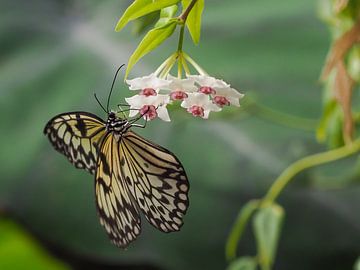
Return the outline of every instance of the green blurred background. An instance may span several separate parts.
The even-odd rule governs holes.
[[[302,156],[326,149],[316,142],[314,132],[277,124],[244,109],[236,111],[226,110],[207,121],[193,118],[183,111],[175,110],[171,112],[172,122],[153,121],[139,133],[174,152],[185,166],[191,183],[190,204],[183,228],[179,233],[163,234],[153,228],[143,219],[143,234],[126,250],[120,250],[111,244],[99,222],[95,209],[93,177],[84,171],[74,169],[65,158],[54,151],[42,132],[45,123],[55,114],[75,110],[89,111],[106,118],[92,96],[94,91],[105,100],[116,68],[126,61],[140,39],[131,35],[131,26],[120,33],[113,32],[116,21],[131,1],[59,0],[0,0],[0,117],[1,121],[0,242],[0,269],[212,269],[226,269],[224,249],[226,239],[239,210],[248,199],[261,197],[275,178],[289,164]],[[212,75],[224,79],[259,103],[281,112],[309,119],[318,119],[321,113],[321,86],[318,82],[318,77],[330,43],[328,31],[318,18],[316,1],[248,0],[239,1],[231,0],[218,1],[208,0],[204,11],[201,44],[195,48],[188,37],[184,49]],[[279,199],[286,211],[286,219],[280,241],[275,269],[317,269],[351,269],[360,251],[360,214],[358,210],[360,189],[353,158],[302,173]],[[176,47],[176,37],[136,65],[130,77],[150,74]],[[248,230],[240,245],[239,254],[256,254],[252,232]],[[130,95],[120,77],[112,100],[113,106]]]

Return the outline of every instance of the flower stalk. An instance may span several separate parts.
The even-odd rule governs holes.
[[[262,207],[263,207],[272,203],[275,201],[282,191],[293,178],[300,172],[312,167],[320,165],[341,159],[347,157],[360,151],[360,137],[352,143],[336,149],[312,155],[303,158],[297,161],[292,164],[286,169],[283,172],[274,182],[264,197],[262,201]]]

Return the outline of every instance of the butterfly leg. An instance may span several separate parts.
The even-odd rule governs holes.
[[[147,121],[147,116],[145,122],[145,123],[141,125],[142,124],[132,124],[138,120],[140,119],[135,119],[136,121],[133,120],[131,124],[132,128],[133,127],[145,128],[147,124],[148,120]],[[141,117],[143,116],[142,114]]]

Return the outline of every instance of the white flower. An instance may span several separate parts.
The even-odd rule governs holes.
[[[207,119],[211,110],[216,112],[221,110],[221,108],[220,108],[211,102],[208,95],[201,93],[188,93],[188,98],[185,99],[181,104],[182,107],[186,108],[188,112],[193,114],[193,116],[199,116],[205,119]]]
[[[222,80],[217,79],[213,77],[201,75],[192,75],[188,78],[193,78],[199,86],[199,92],[206,94],[211,95],[214,103],[220,107],[232,105],[239,107],[239,99],[243,97],[244,95],[240,93],[236,90],[230,87],[230,85]]]
[[[169,89],[172,90],[182,90],[191,92],[192,91],[196,91],[197,87],[193,84],[195,83],[195,79],[192,78],[180,79],[171,75],[172,74],[168,74],[167,78],[170,83],[169,85]]]
[[[159,94],[155,96],[135,95],[129,98],[125,98],[126,102],[130,105],[130,110],[129,117],[133,117],[139,113],[147,120],[152,120],[157,117],[165,121],[170,121],[170,119],[166,106],[169,103],[170,99],[168,95],[163,95]]]
[[[230,104],[238,107],[240,106],[239,101],[239,100],[245,95],[238,92],[238,91],[230,87],[225,87],[227,88],[217,88],[215,94],[213,94],[213,102],[219,106],[222,107],[225,105],[230,105]]]
[[[157,92],[161,89],[169,89],[169,84],[171,83],[167,80],[158,78],[153,72],[152,74],[151,74],[147,76],[135,78],[131,80],[126,80],[126,82],[129,86],[130,91],[131,90],[141,90],[145,92],[146,92],[146,90],[153,90],[153,92],[151,91],[148,94],[144,93],[143,94],[148,96],[151,95],[156,95],[156,91]]]
[[[203,93],[206,94],[213,94],[215,93],[217,88],[223,88],[230,87],[230,85],[223,81],[210,76],[200,75],[189,75],[188,78],[194,79],[197,84],[199,85],[199,89],[198,91]]]
[[[191,78],[184,79],[180,79],[169,74],[168,73],[167,79],[170,81],[169,88],[171,91],[170,97],[171,95],[172,99],[180,99],[182,99],[181,100],[186,97],[188,92],[193,92],[197,91],[197,88],[194,83],[195,83],[195,79]],[[181,93],[183,93],[183,97],[181,98],[175,98],[181,96]]]

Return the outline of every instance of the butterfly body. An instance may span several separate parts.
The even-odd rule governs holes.
[[[188,196],[189,184],[184,168],[175,155],[166,149],[143,138],[132,131],[133,122],[125,118],[117,117],[114,112],[108,112],[107,122],[88,112],[70,112],[54,116],[45,127],[44,132],[56,150],[65,155],[74,166],[86,170],[95,176],[95,190],[96,204],[101,223],[113,243],[120,247],[125,247],[139,235],[141,230],[140,212],[142,212],[149,223],[161,231],[166,232],[178,231],[183,223],[182,219],[188,208]]]
[[[112,132],[117,135],[121,135],[131,128],[131,126],[130,122],[126,119],[118,118],[114,112],[110,112],[108,115],[108,119],[106,123],[106,129],[108,132]]]

